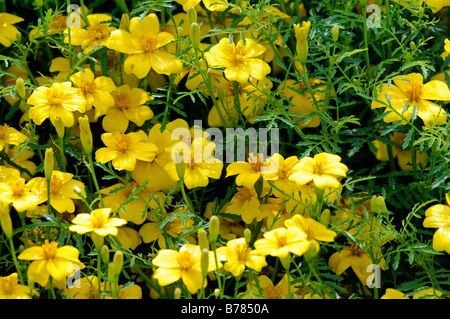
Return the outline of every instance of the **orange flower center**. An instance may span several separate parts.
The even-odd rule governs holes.
[[[256,156],[255,156],[252,154],[251,154],[248,159],[249,164],[252,169],[257,172],[261,172],[260,171],[261,166],[266,165],[262,162],[261,161],[261,154],[259,154]]]
[[[57,175],[53,175],[50,181],[50,193],[53,194],[57,194],[60,190],[63,184],[63,181],[61,176]]]
[[[66,16],[62,14],[58,14],[53,17],[49,26],[49,29],[52,30],[57,31],[64,30],[67,26],[67,16]]]
[[[281,288],[276,286],[271,285],[267,285],[263,290],[263,296],[267,299],[281,299],[282,297],[282,293]]]
[[[49,243],[48,240],[45,240],[45,242],[42,246],[42,248],[43,254],[45,259],[53,259],[56,255],[58,247],[57,248],[58,243],[57,242],[53,242]]]
[[[84,95],[89,94],[90,94],[94,93],[97,88],[97,85],[92,81],[83,81],[81,84],[81,89]]]
[[[61,106],[62,102],[63,104],[65,92],[63,92],[55,88],[51,87],[47,90],[46,95],[46,97],[49,105],[54,107]]]
[[[102,23],[98,22],[95,22],[95,23],[86,28],[91,39],[96,40],[100,40],[105,38],[109,36],[108,27],[109,24]]]
[[[8,184],[10,187],[14,196],[18,197],[22,196],[25,192],[25,181],[21,178],[16,180],[15,180],[8,183]]]
[[[284,247],[287,246],[288,240],[287,242],[287,238],[285,234],[275,233],[276,244],[276,248],[279,249]]]
[[[123,93],[119,93],[114,96],[115,102],[115,106],[119,109],[123,111],[131,106],[131,98],[129,94]]]
[[[132,194],[133,190],[137,189],[138,187],[139,189],[139,184],[134,181],[133,180],[130,184],[130,186],[124,189],[124,194],[127,198]]]
[[[247,200],[253,197],[250,191],[247,187],[237,187],[237,192],[235,195],[235,196],[238,200],[243,201]]]
[[[315,175],[322,175],[325,169],[326,164],[322,162],[317,162],[317,160],[313,168],[313,171]]]
[[[190,252],[185,250],[186,251],[179,252],[176,258],[176,260],[179,265],[181,271],[186,270],[188,270],[194,266],[195,262],[195,260]]]
[[[415,81],[408,84],[405,90],[405,93],[409,99],[409,102],[413,102],[418,100],[421,96],[422,94],[423,84],[419,82],[415,82]]]
[[[353,244],[349,243],[351,252],[353,256],[357,256],[359,257],[363,251],[362,250],[358,245]]]
[[[121,136],[115,139],[114,142],[115,149],[121,152],[126,152],[132,144],[132,142],[130,138],[126,135],[121,135]]]
[[[91,222],[93,227],[97,229],[102,228],[103,228],[105,224],[105,220],[103,215],[100,212],[94,211],[91,213],[90,222]]]
[[[158,40],[156,36],[152,34],[144,34],[139,37],[138,42],[139,45],[141,49],[144,53],[151,53],[155,50],[158,49]]]

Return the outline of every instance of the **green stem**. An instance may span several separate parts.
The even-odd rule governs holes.
[[[218,288],[220,292],[219,297],[219,299],[223,299],[223,293],[222,285],[220,277],[219,263],[218,262],[216,250],[216,241],[212,242],[212,246],[214,254],[214,258],[215,262],[217,276]]]
[[[52,299],[56,299],[56,296],[55,291],[53,285],[53,279],[51,275],[49,279],[50,291]]]
[[[15,250],[13,241],[11,236],[11,239],[10,237],[9,240],[11,255],[12,255],[15,267],[18,274],[19,280],[22,285],[24,284],[22,273],[20,266],[17,259]]]
[[[104,207],[103,199],[101,194],[100,189],[96,175],[93,163],[92,155],[90,152],[88,155],[87,153],[88,163],[88,168],[91,174],[92,174],[92,178],[96,189],[97,195],[100,200],[101,206]]]

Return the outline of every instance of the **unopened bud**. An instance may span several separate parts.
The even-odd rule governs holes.
[[[216,242],[220,229],[220,222],[218,216],[214,215],[210,218],[209,225],[209,233],[211,242]]]
[[[418,13],[418,17],[421,19],[424,15],[424,9],[421,5],[421,7],[419,7]]]
[[[91,131],[88,117],[86,115],[82,117],[79,117],[78,119],[80,130],[80,137],[83,148],[87,155],[92,153],[93,143],[92,133]]]
[[[183,160],[179,162],[175,163],[177,175],[180,180],[184,180],[185,168],[186,165],[184,161]]]
[[[57,115],[53,124],[56,130],[57,134],[59,138],[63,138],[64,136],[65,130],[63,121],[61,117],[58,116]]]
[[[206,277],[208,273],[209,261],[209,250],[207,249],[203,249],[201,252],[201,270],[203,278],[207,278]]]
[[[187,11],[187,23],[190,27],[194,22],[197,23],[197,12],[194,7],[190,6]]]
[[[190,25],[190,39],[192,44],[195,49],[198,49],[200,44],[200,29],[199,25],[195,22]]]
[[[47,148],[45,152],[44,163],[44,169],[45,177],[47,181],[50,181],[52,177],[52,174],[54,166],[54,158],[53,149],[51,148]]]
[[[410,49],[413,51],[414,51],[416,47],[415,42],[411,41],[409,44]]]
[[[220,289],[218,288],[217,287],[214,291],[214,295],[217,299],[220,295]]]
[[[322,213],[320,219],[320,223],[324,225],[325,226],[327,226],[329,222],[331,213],[329,209],[325,209]]]
[[[250,244],[251,240],[251,230],[249,228],[245,228],[244,233],[244,237],[245,241],[247,244],[248,245]]]
[[[0,200],[0,221],[1,227],[7,238],[12,238],[13,230],[12,223],[10,215],[10,206],[6,201]]]
[[[178,287],[176,287],[174,291],[174,299],[179,299],[181,298],[181,294],[182,292],[180,288]]]
[[[35,2],[36,6],[41,7],[43,6],[43,0],[35,0]]]
[[[384,198],[382,196],[378,196],[374,195],[371,200],[371,209],[372,213],[384,213],[388,211],[386,205]]]
[[[101,251],[101,255],[103,263],[107,264],[109,261],[109,248],[105,245],[104,244]]]
[[[338,26],[334,26],[332,30],[332,37],[334,42],[337,42],[339,38],[339,28]]]
[[[113,263],[109,263],[108,265],[108,269],[107,273],[108,281],[112,284],[110,285],[114,286],[113,284],[116,280],[116,275],[114,270],[114,266]]]
[[[113,257],[113,261],[112,261],[114,273],[117,275],[119,275],[122,269],[124,260],[123,253],[119,250],[117,251],[116,251]]]
[[[21,99],[25,98],[26,91],[25,88],[24,80],[20,77],[16,79],[16,87],[17,93]]]
[[[205,249],[209,249],[209,244],[206,232],[204,228],[200,228],[198,232],[198,239],[199,245],[201,250]]]
[[[129,29],[130,19],[128,14],[124,13],[121,18],[119,28],[120,30],[129,31]]]
[[[299,61],[302,65],[306,63],[309,49],[308,41],[307,39],[311,24],[309,21],[307,22],[304,21],[301,26],[298,24],[294,24],[294,29],[297,42],[296,48],[297,50],[297,54]]]

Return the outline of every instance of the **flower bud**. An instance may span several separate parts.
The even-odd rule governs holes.
[[[297,42],[296,49],[297,47],[297,55],[299,60],[301,64],[306,64],[309,48],[309,47],[307,39],[311,24],[308,20],[308,22],[303,21],[301,28],[299,24],[294,24],[294,29]]]
[[[206,232],[203,227],[198,230],[198,239],[199,245],[201,250],[205,249],[209,249],[209,244]]]
[[[329,209],[325,209],[322,213],[320,219],[320,223],[324,225],[325,226],[327,226],[329,222],[331,213]]]
[[[35,0],[35,2],[36,6],[41,7],[43,6],[43,0]]]
[[[10,207],[8,203],[2,200],[0,200],[0,221],[1,227],[7,238],[12,238],[13,230],[12,223],[10,215]]]
[[[115,281],[116,275],[115,277],[114,267],[113,263],[109,263],[108,265],[108,269],[107,274],[108,280],[112,286],[114,286],[113,284],[116,280]]]
[[[182,159],[181,161],[177,161],[175,165],[178,178],[181,180],[183,180],[184,179],[185,169],[186,164],[185,163]]]
[[[409,44],[410,49],[411,49],[413,52],[416,47],[415,42],[411,41]]]
[[[208,273],[209,261],[209,250],[207,249],[203,249],[201,252],[201,270],[203,278],[207,278],[206,277]]]
[[[127,13],[123,13],[125,14],[122,14],[119,27],[120,30],[129,31],[129,27],[130,21],[129,15]]]
[[[64,136],[65,130],[63,121],[61,117],[57,116],[56,115],[55,122],[53,124],[56,130],[57,134],[59,138],[63,138]]]
[[[101,251],[101,255],[103,263],[107,264],[109,261],[109,248],[105,245],[104,244]]]
[[[245,241],[247,244],[248,245],[250,244],[251,240],[251,230],[249,228],[245,228],[244,233],[244,237]]]
[[[332,30],[332,37],[334,42],[337,42],[339,38],[339,28],[338,26],[334,26]]]
[[[218,216],[214,215],[210,218],[209,225],[209,230],[210,238],[211,242],[216,242],[220,229],[220,222]]]
[[[46,180],[49,182],[51,179],[54,166],[54,158],[53,149],[51,148],[47,148],[45,152],[44,165],[44,171]]]
[[[181,294],[182,292],[180,288],[178,287],[176,287],[174,291],[174,299],[179,299],[181,298]]]
[[[124,260],[123,253],[119,250],[117,251],[116,251],[113,257],[113,261],[112,262],[113,266],[113,270],[115,274],[115,275],[119,275],[122,269]]]
[[[214,296],[217,298],[219,298],[220,294],[220,289],[218,288],[217,287],[214,291]]]
[[[187,11],[187,23],[190,27],[194,22],[197,23],[197,12],[194,7],[190,6]]]
[[[419,19],[421,19],[424,15],[424,9],[421,5],[421,7],[419,7],[418,14]]]
[[[382,196],[378,196],[374,195],[371,200],[371,212],[374,213],[384,213],[388,211],[386,205],[384,198]]]
[[[199,25],[195,22],[190,25],[190,39],[192,44],[195,49],[197,49],[199,48],[200,40],[200,29]]]
[[[24,80],[20,77],[16,79],[16,87],[17,93],[21,99],[25,98],[26,91],[25,88]]]
[[[80,130],[80,137],[83,148],[87,155],[92,153],[93,144],[93,140],[89,122],[88,118],[86,115],[82,117],[79,117],[78,119]]]

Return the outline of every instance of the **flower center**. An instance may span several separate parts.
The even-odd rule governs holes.
[[[99,229],[99,228],[103,228],[105,221],[104,217],[100,212],[94,211],[91,214],[90,220],[92,224],[93,227]]]
[[[275,233],[276,244],[276,248],[279,249],[284,247],[287,246],[287,238],[285,234]]]
[[[48,89],[46,93],[46,97],[49,105],[55,107],[61,106],[64,100],[64,97],[65,93],[55,88],[52,87]]]
[[[263,291],[263,296],[267,299],[281,299],[282,297],[282,293],[281,288],[276,286],[270,285],[266,286]]]
[[[122,135],[114,140],[114,145],[117,150],[121,152],[126,152],[131,145],[132,143],[131,139],[127,136],[126,135]]]
[[[314,174],[317,175],[322,175],[325,169],[325,163],[321,162],[316,162],[313,168],[314,168]]]
[[[8,183],[15,197],[21,197],[25,192],[25,183],[24,179],[20,178],[20,179],[15,180]]]
[[[102,24],[99,22],[95,22],[95,23],[86,28],[91,39],[96,40],[100,40],[105,38],[109,35],[108,28],[108,24]]]
[[[418,100],[422,94],[422,92],[423,84],[419,82],[411,82],[406,88],[406,94],[409,99],[409,102],[413,102]]]
[[[253,154],[250,154],[248,160],[250,166],[254,171],[259,172],[260,172],[260,170],[261,166],[266,165],[262,162],[261,161],[261,154],[257,154],[255,157]]]
[[[235,197],[241,201],[244,201],[249,199],[253,197],[250,191],[247,187],[237,187],[237,192],[235,195]]]
[[[189,251],[181,251],[183,252],[179,252],[176,258],[177,262],[178,263],[181,270],[188,270],[193,267],[193,266],[195,263],[195,261],[193,257]]]
[[[235,47],[234,54],[232,54],[231,59],[232,62],[239,63],[245,63],[246,61],[246,56],[244,52],[243,51],[243,47],[238,45],[239,46]]]
[[[53,175],[50,181],[50,193],[53,194],[57,194],[60,190],[63,184],[63,182],[62,177],[57,175]]]
[[[155,50],[158,49],[158,40],[156,36],[152,34],[144,34],[139,37],[138,42],[139,45],[141,49],[144,53],[151,53]]]
[[[361,255],[362,251],[360,247],[358,245],[349,243],[351,252],[353,256],[357,256],[359,257]]]
[[[45,242],[42,246],[42,248],[45,260],[46,259],[53,259],[56,255],[58,247],[57,249],[58,242],[53,242],[49,243],[48,240],[45,240]]]
[[[84,95],[89,94],[90,94],[94,93],[97,87],[96,84],[92,81],[83,81],[81,84],[81,89],[84,94]]]
[[[246,261],[247,259],[249,250],[246,243],[238,243],[235,247],[235,248],[236,259],[239,261]]]
[[[58,14],[53,17],[49,26],[49,29],[57,31],[64,30],[67,26],[67,16],[66,16],[62,14]]]
[[[131,106],[131,98],[129,94],[123,93],[119,93],[114,96],[115,102],[115,106],[121,110],[123,111]]]

